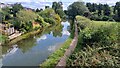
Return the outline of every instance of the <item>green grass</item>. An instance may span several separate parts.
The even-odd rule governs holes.
[[[116,24],[118,22],[114,22],[102,21],[92,21],[90,25],[87,27],[91,27],[98,28],[102,26],[109,26],[113,24]]]
[[[7,37],[1,34],[0,35],[0,43],[3,44],[4,44],[7,39]]]
[[[99,66],[106,67],[111,66],[120,67],[120,61],[119,63],[120,53],[120,33],[119,35],[120,31],[120,23],[116,22],[99,21],[91,21],[90,20],[91,24],[87,25],[85,28],[80,31],[78,39],[79,39],[78,41],[77,48],[76,46],[75,50],[72,55],[68,58],[67,62],[67,66],[69,67],[74,66],[78,66],[82,67],[86,66],[90,67],[88,66],[97,66],[95,67]],[[86,23],[85,21],[84,23]]]
[[[56,50],[53,54],[49,56],[47,60],[41,64],[39,65],[44,68],[45,67],[49,68],[54,67],[55,67],[58,62],[60,59],[64,54],[67,48],[68,48],[72,41],[72,38],[69,37],[62,45],[60,49]]]
[[[41,32],[40,28],[39,30],[35,31],[29,32],[18,37],[10,41],[7,45],[11,45],[17,43],[17,42],[25,39],[30,37],[31,36],[32,36]],[[6,44],[5,43],[5,45],[6,45]]]

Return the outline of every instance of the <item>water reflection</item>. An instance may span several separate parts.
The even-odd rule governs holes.
[[[47,37],[48,36],[44,35],[39,38],[37,38],[37,42],[39,42],[39,41],[47,39]]]
[[[7,47],[4,46],[3,49],[3,66],[14,66],[12,65],[21,66],[36,66],[43,62],[50,54],[60,47],[61,44],[64,43],[64,42],[68,37],[70,34],[67,30],[67,28],[69,25],[69,23],[67,22],[63,22],[62,25],[60,24],[52,26],[43,30],[41,34],[40,32],[40,34],[29,38],[21,41],[17,43],[12,47],[11,48]]]

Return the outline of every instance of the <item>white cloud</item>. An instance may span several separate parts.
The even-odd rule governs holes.
[[[59,2],[57,1],[62,1],[63,3],[63,5],[64,9],[68,9],[66,8],[71,4],[76,1],[82,1],[86,2],[99,3],[107,3],[111,5],[112,4],[113,5],[118,1],[120,1],[120,0],[0,0],[0,2],[7,3],[11,3],[22,2],[22,5],[25,7],[36,8],[34,9],[39,8],[44,8],[45,5],[51,6],[53,4],[51,3],[55,1]]]
[[[89,2],[98,3],[109,3],[107,4],[111,3],[115,3],[119,1],[120,1],[120,0],[85,0],[85,2]]]
[[[44,35],[42,36],[36,40],[38,41],[36,42],[40,42],[39,41],[47,39],[47,37],[48,36]]]

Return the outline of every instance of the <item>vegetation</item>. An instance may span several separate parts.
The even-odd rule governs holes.
[[[54,9],[55,13],[56,13],[62,18],[60,19],[65,19],[66,16],[63,10],[63,5],[62,7],[63,3],[61,2],[53,2],[52,7]]]
[[[46,8],[45,10],[39,9],[41,10],[37,9],[36,12],[32,10],[28,10],[24,8],[21,4],[17,3],[15,4],[11,7],[12,8],[8,7],[2,8],[0,12],[2,18],[2,22],[7,22],[9,24],[13,24],[13,27],[20,32],[25,34],[25,36],[28,32],[28,34],[27,36],[32,35],[30,34],[29,33],[40,29],[44,29],[46,27],[51,25],[60,24],[61,20],[60,16],[58,15],[59,13],[62,17],[61,10],[59,12],[59,9],[57,14],[54,9],[50,8]],[[21,40],[27,38],[27,37],[22,38],[24,37],[23,36],[21,37],[18,38],[20,39],[16,38],[19,40]],[[11,42],[13,42],[12,40]]]
[[[86,3],[86,7],[88,7],[88,8],[91,13],[91,15],[90,19],[92,20],[96,20],[99,21],[97,20],[102,21],[120,21],[119,19],[120,17],[120,9],[119,11],[120,6],[120,2],[116,2],[116,5],[114,6],[110,6],[107,4],[102,4],[90,3]]]
[[[0,43],[3,44],[6,42],[7,42],[8,38],[4,35],[0,34]]]
[[[65,42],[66,43],[61,44],[63,45],[51,55],[47,58],[49,59],[44,60],[46,61],[41,64],[39,65],[44,68],[44,67],[49,68],[55,67],[58,62],[60,59],[64,54],[66,50],[69,46],[72,40],[72,38],[68,38]]]
[[[78,28],[80,28],[80,30],[79,35],[78,40],[79,38],[77,46],[73,54],[69,57],[67,61],[67,65],[68,67],[73,66],[82,66],[80,67],[87,66],[103,66],[101,67],[109,66],[113,66],[118,67],[120,66],[119,59],[120,61],[119,57],[120,58],[119,52],[120,53],[119,49],[120,45],[118,42],[118,31],[119,33],[118,28],[119,28],[118,25],[120,25],[119,23],[115,22],[108,22],[110,23],[106,22],[102,21],[103,22],[95,21],[90,21],[90,24],[89,22],[85,22],[88,20],[86,17],[86,20],[84,17],[77,16],[76,19],[78,23]],[[81,23],[87,24],[89,23],[89,25],[85,26],[87,27],[81,29]],[[84,18],[84,20],[82,19],[83,18]],[[81,21],[85,21],[84,22],[83,22]]]
[[[70,18],[74,19],[76,15],[83,15],[85,11],[88,11],[87,7],[85,6],[83,2],[74,2],[73,4],[69,5],[68,10],[67,9],[68,14],[67,14]]]

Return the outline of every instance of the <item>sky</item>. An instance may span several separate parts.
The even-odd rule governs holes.
[[[86,2],[97,3],[101,3],[105,4],[106,3],[110,5],[115,5],[116,2],[120,1],[120,0],[0,0],[0,2],[5,3],[12,3],[21,2],[21,3],[24,7],[28,7],[36,9],[37,8],[44,8],[45,5],[50,6],[53,4],[51,3],[55,1],[59,2],[57,1],[62,1],[63,3],[63,8],[66,9],[67,9],[67,7],[71,4],[76,1],[82,1],[86,3]]]

